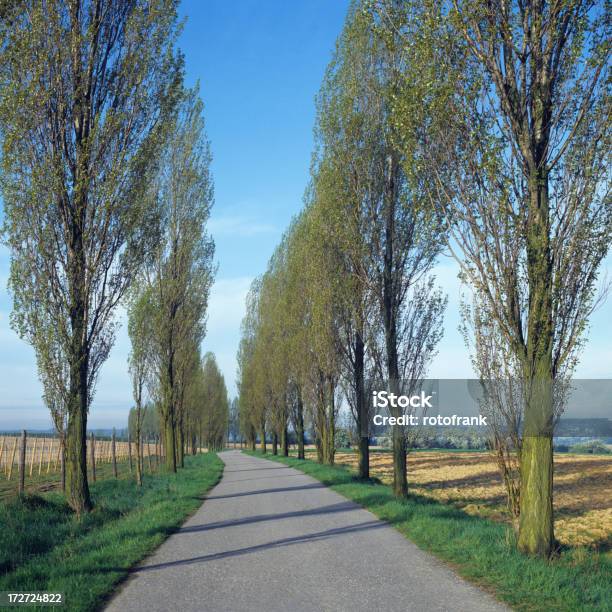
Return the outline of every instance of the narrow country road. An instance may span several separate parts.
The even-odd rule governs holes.
[[[133,573],[106,609],[118,612],[216,611],[239,612],[244,610],[271,611],[433,611],[474,612],[508,610],[487,594],[458,577],[455,573],[407,540],[398,532],[371,514],[303,473],[275,462],[243,455],[238,451],[228,451],[220,454],[226,465],[223,479],[209,494],[204,504],[191,518]]]

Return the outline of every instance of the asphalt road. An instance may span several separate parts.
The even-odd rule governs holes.
[[[222,480],[209,494],[200,509],[150,557],[138,567],[109,604],[107,610],[122,612],[216,611],[239,612],[244,610],[269,611],[436,611],[471,612],[508,610],[487,594],[458,577],[451,569],[419,549],[395,530],[370,513],[302,473],[277,463],[244,455],[236,450],[220,454],[226,465]]]

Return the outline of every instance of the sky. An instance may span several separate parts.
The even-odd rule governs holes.
[[[314,99],[344,20],[348,0],[182,0],[181,13],[186,22],[178,44],[185,55],[188,86],[198,86],[205,105],[205,117],[213,154],[212,170],[215,184],[215,203],[208,227],[216,243],[217,276],[210,298],[206,338],[201,348],[215,353],[231,394],[235,394],[236,356],[246,293],[253,278],[265,270],[267,262],[287,225],[302,206],[303,193],[308,181],[315,112]],[[8,250],[0,246],[0,430],[23,428],[42,429],[52,424],[42,402],[33,351],[9,327],[11,299],[6,289],[9,264]],[[132,400],[126,362],[129,350],[124,311],[118,314],[123,324],[107,363],[103,366],[88,421],[91,428],[125,427]],[[467,351],[457,330],[460,287],[455,262],[444,257],[435,269],[439,281],[449,296],[444,337],[430,369],[430,378],[468,378],[473,376]],[[612,299],[608,301],[592,318],[592,334],[577,375],[584,378],[612,376]]]

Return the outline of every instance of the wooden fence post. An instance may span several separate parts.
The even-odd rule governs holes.
[[[43,442],[41,448],[40,456],[39,458],[38,475],[40,476],[42,471],[42,467],[43,459],[46,443],[46,438],[43,438]]]
[[[115,429],[114,427],[112,432],[111,449],[112,459],[113,471],[114,477],[117,478],[118,476],[117,470],[116,453],[116,436]]]
[[[38,438],[36,436],[34,439],[34,445],[32,451],[30,462],[29,477],[32,478],[34,459],[35,461],[35,454],[37,446],[37,442]]]
[[[11,456],[8,474],[8,480],[11,480],[14,461],[17,445],[18,438],[16,437],[15,437]]]
[[[23,496],[25,485],[26,454],[27,436],[26,430],[22,430],[21,443],[19,462],[19,479],[18,492],[20,496]]]
[[[49,451],[48,450],[47,470],[47,475],[50,471],[50,468],[53,455],[53,445],[54,439],[52,438],[51,437]]]
[[[128,449],[129,465],[130,473],[132,473],[133,469],[132,451],[131,442],[131,435],[128,430],[128,440],[127,445],[128,443]]]
[[[0,469],[2,465],[2,460],[4,452],[5,441],[5,437],[3,435],[2,440],[2,442],[0,446]]]
[[[60,439],[60,462],[61,480],[61,484],[63,493],[67,492],[66,491],[66,458],[65,437],[65,433],[62,433],[62,437]]]
[[[92,478],[92,482],[96,482],[96,466],[95,443],[95,437],[93,431],[90,435],[90,450],[91,460]]]
[[[147,444],[147,455],[148,461],[149,471],[152,472],[151,453],[150,446],[150,439],[148,439]]]

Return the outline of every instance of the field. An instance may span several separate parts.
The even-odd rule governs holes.
[[[574,455],[565,453],[555,455],[554,503],[555,507],[555,535],[562,544],[572,546],[587,546],[609,551],[612,541],[612,456],[600,455]],[[492,454],[484,452],[419,451],[409,454],[408,473],[409,485],[413,492],[450,504],[470,514],[489,518],[499,521],[509,521],[505,506],[505,492]],[[390,453],[386,451],[371,452],[371,475],[386,483],[392,482],[392,461]],[[336,455],[336,463],[356,467],[357,453],[339,451]],[[308,449],[307,454],[309,458],[314,458],[314,450]]]

